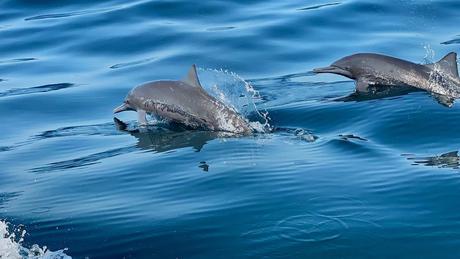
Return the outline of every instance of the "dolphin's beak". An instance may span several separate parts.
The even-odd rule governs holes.
[[[115,108],[113,111],[114,114],[117,113],[130,110],[130,108],[126,105],[128,104],[124,103],[123,104]]]
[[[313,69],[313,72],[316,73],[329,73],[336,74],[344,76],[351,78],[352,76],[351,72],[348,71],[339,67],[333,65],[326,67]]]

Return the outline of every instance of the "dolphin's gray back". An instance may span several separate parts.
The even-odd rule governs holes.
[[[362,71],[359,71],[359,75],[374,79],[378,84],[395,84],[399,83],[408,84],[414,84],[421,83],[420,80],[428,81],[430,77],[430,69],[422,65],[396,58],[378,54],[366,53],[352,55],[354,56],[353,62],[360,63],[358,64],[352,64],[361,67]]]
[[[157,103],[167,104],[181,109],[185,112],[207,115],[207,107],[212,104],[212,98],[198,87],[192,86],[181,81],[168,81],[160,81],[150,82],[139,86],[133,89],[132,94],[135,96],[142,96],[147,101],[151,101]],[[146,106],[146,110],[150,111]]]

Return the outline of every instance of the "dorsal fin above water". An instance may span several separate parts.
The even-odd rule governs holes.
[[[182,81],[191,85],[195,87],[203,88],[202,87],[198,77],[196,69],[196,65],[194,63],[189,70],[189,71],[186,78],[182,80]]]
[[[429,64],[425,65],[432,69],[436,69],[435,68],[439,69],[443,72],[445,72],[456,77],[459,77],[457,63],[457,55],[455,52],[451,52],[445,56],[440,60],[437,62],[433,64]]]

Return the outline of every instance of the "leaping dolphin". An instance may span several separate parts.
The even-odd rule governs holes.
[[[457,66],[457,53],[451,52],[436,63],[423,65],[384,55],[371,53],[361,53],[348,56],[338,60],[328,67],[317,68],[312,71],[318,73],[331,73],[341,75],[356,81],[356,92],[367,93],[380,86],[401,87],[413,87],[433,93],[436,98],[444,105],[451,106],[455,98],[460,98],[460,79]]]
[[[143,84],[132,89],[128,94],[123,103],[112,112],[117,113],[131,110],[137,111],[139,124],[143,125],[147,125],[146,114],[151,114],[162,118],[172,122],[182,124],[189,128],[228,132],[243,134],[247,134],[253,131],[248,122],[233,109],[225,105],[221,102],[207,93],[202,87],[198,78],[195,65],[192,65],[185,79],[176,81],[170,80],[155,81]]]

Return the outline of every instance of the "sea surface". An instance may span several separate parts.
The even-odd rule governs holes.
[[[328,65],[339,58],[358,52],[377,52],[420,63],[434,62],[449,52],[460,50],[460,0],[289,0],[170,1],[150,0],[116,1],[71,0],[51,1],[0,0],[0,258],[460,258],[460,104],[447,109],[425,91],[372,98],[342,98],[354,93],[354,81],[335,75],[314,75],[311,69]],[[119,105],[132,87],[151,80],[183,78],[192,64],[197,64],[201,81],[207,90],[263,129],[251,136],[238,136],[199,131],[169,129],[153,118],[150,131],[136,130],[136,113],[128,112],[116,116],[129,124],[130,132],[119,130],[113,120],[112,109]]]

